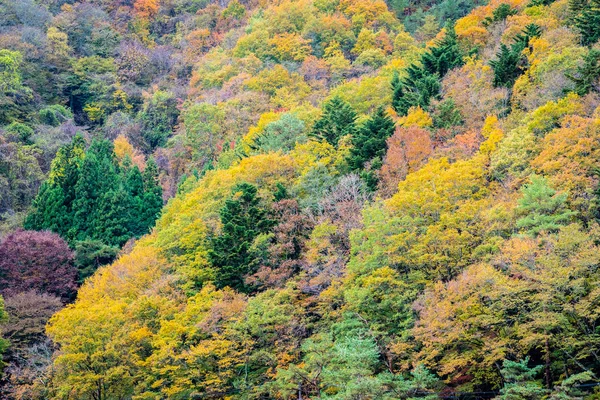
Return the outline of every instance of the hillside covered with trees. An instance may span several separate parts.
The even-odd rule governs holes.
[[[0,334],[0,398],[117,400],[184,399],[423,399],[494,398],[506,400],[600,399],[600,0],[79,0],[6,0],[0,4]]]

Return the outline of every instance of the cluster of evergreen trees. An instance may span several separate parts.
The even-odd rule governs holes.
[[[48,179],[43,185],[24,224],[26,229],[37,230],[48,230],[58,233],[74,247],[86,241],[100,242],[106,246],[119,247],[132,237],[139,237],[148,232],[153,225],[162,207],[162,189],[158,181],[158,168],[152,158],[149,159],[143,172],[127,158],[120,165],[115,156],[113,145],[109,140],[93,140],[88,149],[82,136],[77,135],[71,143],[60,149],[53,163]]]
[[[463,64],[463,54],[458,44],[456,35],[452,26],[447,26],[444,38],[421,57],[420,63],[411,64],[407,69],[405,77],[401,79],[399,75],[395,74],[392,81],[393,97],[392,106],[399,115],[406,115],[411,107],[427,108],[430,104],[431,100],[439,97],[441,88],[440,79],[450,70]]]
[[[322,117],[316,122],[313,128],[312,137],[326,141],[335,147],[343,136],[349,136],[352,146],[346,161],[350,171],[358,172],[371,190],[375,190],[378,182],[375,172],[381,167],[383,158],[387,149],[386,141],[394,133],[395,123],[382,106],[378,107],[366,122],[359,127],[356,122],[357,114],[351,105],[338,96],[335,96],[324,104]]]
[[[522,33],[516,36],[511,47],[501,43],[501,49],[497,55],[497,59],[489,62],[494,71],[494,86],[511,88],[517,79],[525,70],[527,66],[527,60],[522,51],[527,48],[531,39],[540,36],[541,32],[541,28],[535,24],[528,24]]]
[[[569,5],[570,11],[572,15],[572,19],[576,28],[581,35],[583,44],[590,47],[600,39],[600,0],[570,0]]]

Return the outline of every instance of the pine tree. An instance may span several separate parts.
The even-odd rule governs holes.
[[[134,235],[130,230],[131,222],[132,218],[138,218],[132,212],[131,198],[122,186],[108,191],[102,194],[99,198],[97,208],[93,222],[93,231],[89,234],[88,238],[99,240],[104,243],[111,246],[121,246]]]
[[[456,35],[452,26],[448,25],[446,34],[441,41],[422,56],[420,65],[416,64],[411,64],[406,70],[407,76],[401,80],[396,72],[394,75],[391,84],[393,93],[392,100],[392,106],[399,115],[406,115],[411,107],[416,107],[427,108],[432,99],[439,97],[441,89],[440,79],[450,70],[463,64],[463,55],[458,44]]]
[[[64,193],[61,187],[57,185],[53,185],[49,182],[44,182],[41,187],[39,192],[32,205],[32,210],[27,216],[24,222],[24,228],[28,230],[48,230],[57,233],[65,238],[72,221],[72,219],[68,212],[66,203]]]
[[[439,128],[445,129],[464,124],[464,120],[461,113],[456,104],[452,98],[448,98],[438,104],[436,108],[435,113],[433,116],[433,126],[436,128],[441,129]]]
[[[158,168],[156,163],[151,156],[146,163],[146,167],[142,175],[143,187],[142,212],[140,213],[140,217],[142,229],[138,234],[146,234],[154,226],[155,222],[159,215],[163,206],[162,191],[162,186],[160,185]]]
[[[325,140],[334,146],[337,146],[339,139],[344,136],[353,133],[355,129],[355,122],[357,117],[356,112],[352,109],[351,105],[346,102],[339,96],[335,96],[323,105],[323,116],[316,122],[313,128],[313,136]]]
[[[267,211],[261,207],[256,187],[247,183],[242,183],[235,186],[232,192],[232,198],[228,199],[220,211],[220,216],[222,228],[220,234],[212,239],[211,248],[209,252],[209,259],[216,271],[216,285],[221,288],[227,286],[242,292],[250,292],[251,288],[245,282],[245,276],[254,273],[259,266],[253,264],[253,258],[249,251],[253,242],[258,235],[265,233],[272,227],[273,223],[268,217]]]
[[[447,72],[454,68],[461,66],[463,63],[463,53],[460,49],[455,31],[452,25],[448,25],[443,39],[422,56],[421,62],[425,71],[432,75],[437,74],[440,78],[446,75]]]
[[[522,190],[523,197],[519,200],[517,211],[523,216],[517,220],[516,226],[531,235],[536,236],[542,232],[555,232],[562,226],[566,225],[576,213],[566,208],[567,193],[559,194],[549,186],[546,179],[540,176],[532,175],[530,184],[524,186]]]
[[[516,51],[519,47],[514,47],[510,48],[504,44],[501,44],[501,48],[496,60],[491,60],[490,65],[494,71],[494,78],[493,82],[494,86],[511,88],[518,77],[522,74],[522,70],[519,66],[522,57],[520,53]]]
[[[85,142],[82,136],[78,134],[74,138],[72,142],[60,148],[52,164],[48,179],[42,186],[32,205],[31,209],[24,222],[25,229],[32,230],[50,230],[60,235],[64,238],[68,238],[68,232],[73,223],[73,202],[75,198],[75,187],[79,178],[79,171],[85,158]]]
[[[503,3],[493,10],[492,17],[487,17],[484,21],[484,25],[487,26],[495,22],[505,21],[509,16],[514,15],[518,12],[514,9],[509,5],[511,4]]]
[[[532,23],[527,25],[522,32],[515,37],[513,44],[509,47],[504,44],[501,45],[500,51],[497,55],[497,59],[489,62],[494,71],[494,85],[497,87],[504,87],[511,88],[519,76],[525,71],[527,60],[522,53],[524,49],[529,47],[531,39],[541,35],[541,28],[537,25]]]
[[[98,240],[85,240],[76,242],[75,247],[75,265],[78,271],[78,279],[79,283],[83,283],[83,281],[94,273],[100,266],[109,264],[115,259],[118,254],[120,249],[114,246],[109,246]]]
[[[124,184],[124,188],[130,200],[132,214],[133,214],[129,224],[129,229],[135,237],[139,237],[148,232],[144,216],[147,211],[144,202],[144,198],[145,194],[144,189],[144,183],[142,174],[136,165],[131,165],[130,160],[125,159],[123,163],[122,170]]]
[[[600,39],[600,0],[591,0],[590,3],[582,7],[580,14],[574,17],[575,26],[582,36],[582,43],[587,46],[590,46],[595,43]]]
[[[529,357],[518,362],[508,360],[504,360],[501,372],[505,382],[503,388],[501,389],[499,399],[506,400],[534,400],[542,398],[546,392],[540,383],[535,379],[539,374],[544,366],[540,365],[535,367],[528,367]]]
[[[437,76],[429,74],[423,69],[413,64],[407,68],[407,77],[401,80],[394,78],[392,82],[393,95],[392,102],[392,106],[399,115],[406,115],[411,108],[419,106],[422,108],[427,108],[433,98],[438,97],[441,89],[441,85]]]
[[[83,240],[87,238],[97,238],[98,228],[96,224],[99,217],[101,203],[104,194],[118,186],[119,182],[118,167],[114,154],[112,142],[105,140],[94,140],[90,146],[80,170],[80,176],[75,187],[75,199],[73,203],[73,223],[67,238],[71,240]]]
[[[513,48],[520,53],[525,48],[529,47],[531,39],[538,37],[542,34],[541,28],[538,24],[531,23],[526,26],[521,33],[517,34],[514,40]]]
[[[593,90],[598,90],[598,81],[600,77],[600,50],[592,48],[584,58],[584,65],[578,66],[576,76],[568,76],[575,84],[574,92],[580,96],[584,96]]]
[[[352,138],[352,142],[353,146],[348,159],[348,162],[352,170],[360,170],[364,168],[366,163],[375,158],[379,158],[380,160],[384,157],[386,150],[386,140],[394,133],[395,125],[394,121],[389,117],[383,107],[379,107],[372,115],[362,128],[357,130],[356,134]]]

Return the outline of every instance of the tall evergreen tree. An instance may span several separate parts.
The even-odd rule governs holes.
[[[590,0],[589,3],[582,7],[581,12],[574,18],[575,26],[582,36],[582,43],[587,46],[589,46],[597,42],[600,38],[600,0]]]
[[[513,44],[509,47],[502,43],[500,51],[497,55],[497,59],[489,62],[494,71],[494,80],[493,82],[496,87],[504,87],[511,88],[514,84],[516,80],[526,69],[526,57],[522,54],[524,49],[528,47],[532,38],[537,37],[541,35],[541,28],[535,24],[530,24],[525,27],[523,31],[515,37]]]
[[[125,159],[123,163],[123,169],[122,173],[124,178],[124,188],[129,198],[132,214],[136,216],[131,218],[129,226],[129,229],[134,236],[138,237],[147,232],[147,230],[145,214],[147,210],[144,204],[144,198],[145,194],[144,189],[144,183],[142,174],[137,166],[131,164],[130,160]]]
[[[348,159],[348,163],[353,170],[359,170],[363,169],[366,163],[375,158],[383,159],[386,151],[386,141],[394,132],[395,124],[383,107],[379,107],[366,122],[355,134],[352,138],[352,146]]]
[[[93,222],[94,231],[87,237],[99,240],[111,246],[122,246],[130,238],[134,236],[130,229],[132,219],[139,217],[132,213],[132,199],[123,187],[109,190],[101,195],[98,202],[98,207],[96,211],[96,217]]]
[[[498,7],[494,9],[492,13],[492,17],[487,17],[484,21],[484,25],[489,25],[495,22],[505,21],[509,16],[517,14],[517,10],[512,8],[510,4],[502,3]]]
[[[153,227],[155,222],[158,217],[163,206],[163,201],[162,196],[163,192],[159,180],[159,174],[157,164],[151,156],[146,163],[146,167],[142,175],[143,187],[144,192],[142,200],[142,211],[140,215],[143,229],[139,234],[145,234]]]
[[[257,188],[253,185],[246,183],[242,183],[235,186],[232,192],[232,198],[228,199],[220,211],[220,216],[222,225],[220,234],[212,239],[211,248],[209,252],[209,259],[216,271],[216,285],[221,288],[227,286],[242,292],[248,292],[252,290],[245,282],[245,276],[255,272],[258,266],[253,264],[253,258],[249,251],[252,244],[258,235],[265,233],[272,227],[273,223],[268,217],[268,213],[260,204],[260,199],[257,195]]]
[[[315,124],[313,128],[313,136],[320,138],[325,140],[334,146],[337,146],[339,139],[344,136],[349,134],[353,134],[355,130],[355,122],[357,117],[356,112],[352,109],[351,105],[346,102],[340,96],[335,96],[323,105],[323,114],[319,120]]]
[[[600,50],[596,49],[591,49],[585,57],[583,65],[578,66],[576,76],[568,76],[575,84],[574,92],[580,96],[584,96],[585,95],[593,90],[598,90],[600,74]]]
[[[73,222],[68,236],[69,240],[83,240],[87,238],[96,238],[97,229],[96,225],[97,219],[101,217],[99,209],[104,206],[100,203],[105,199],[103,195],[118,185],[118,166],[114,154],[112,142],[106,140],[93,140],[88,150],[80,170],[80,176],[75,187],[75,199],[73,203]]]
[[[85,142],[82,136],[78,134],[74,138],[72,142],[60,148],[52,164],[48,179],[42,186],[32,205],[31,209],[24,222],[25,229],[32,230],[50,230],[66,238],[68,237],[68,232],[73,222],[73,202],[75,198],[75,187],[79,179],[81,166],[85,158]]]
[[[407,77],[401,80],[395,76],[392,81],[393,96],[392,101],[392,106],[399,115],[406,115],[411,107],[415,107],[419,106],[426,109],[430,103],[432,98],[436,98],[439,94],[441,89],[441,85],[437,75],[432,75],[428,73],[423,69],[413,64],[407,68]]]
[[[393,77],[391,83],[393,92],[392,101],[392,106],[399,115],[406,115],[411,107],[419,106],[427,109],[432,99],[439,97],[441,86],[440,79],[450,70],[463,64],[463,55],[458,44],[456,35],[452,26],[448,25],[446,34],[443,39],[422,56],[420,64],[412,64],[407,69],[407,76],[401,80],[396,72]]]
[[[118,166],[114,156],[113,147],[112,143],[107,140],[93,140],[87,152],[80,170],[79,177],[75,186],[75,199],[73,202],[73,221],[71,229],[67,237],[71,240],[83,240],[89,237],[94,237],[96,229],[95,223],[98,216],[97,214],[103,194],[117,185],[118,179]]]
[[[162,207],[162,190],[158,181],[158,169],[153,159],[149,160],[144,174],[129,161],[125,159],[123,169],[118,165],[114,152],[113,144],[106,140],[94,140],[86,151],[82,136],[77,136],[72,143],[64,147],[58,152],[47,180],[43,185],[24,224],[27,229],[36,230],[50,230],[59,234],[73,246],[82,241],[100,241],[107,246],[122,246],[130,237],[138,237],[146,234],[154,223]]]
[[[524,49],[519,46],[508,47],[506,44],[501,44],[501,48],[496,60],[491,60],[490,65],[494,72],[494,78],[493,82],[494,86],[511,88],[517,79],[523,72],[519,65],[522,58],[521,51]]]
[[[441,41],[440,41],[427,52],[423,55],[421,60],[423,67],[429,74],[433,75],[437,74],[441,78],[450,70],[463,64],[463,53],[460,49],[455,31],[452,25],[448,25],[446,28],[446,33]]]

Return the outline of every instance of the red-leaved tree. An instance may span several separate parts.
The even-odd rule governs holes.
[[[53,294],[66,299],[73,295],[76,289],[77,271],[73,263],[73,253],[63,239],[57,234],[46,231],[39,232],[35,231],[17,231],[4,239],[0,244],[0,293],[8,297],[14,294],[31,290]]]

